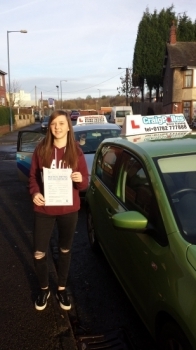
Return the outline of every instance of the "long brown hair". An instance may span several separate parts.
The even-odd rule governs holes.
[[[69,129],[67,136],[67,140],[66,151],[63,156],[62,160],[67,164],[65,165],[73,169],[77,168],[78,156],[80,152],[80,151],[79,147],[78,147],[74,137],[74,133],[71,120],[70,118],[65,111],[61,110],[55,110],[51,115],[49,119],[48,128],[47,133],[45,137],[41,142],[38,147],[38,153],[41,158],[42,158],[42,162],[43,166],[49,168],[51,164],[52,159],[53,145],[54,141],[54,137],[50,129],[50,126],[53,120],[57,117],[61,115],[65,116],[67,120]]]

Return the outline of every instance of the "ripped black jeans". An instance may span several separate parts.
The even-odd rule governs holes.
[[[48,254],[50,239],[56,222],[58,231],[58,241],[59,253],[57,275],[58,273],[58,286],[65,287],[68,275],[70,263],[71,255],[71,249],[73,240],[78,218],[78,212],[79,211],[63,215],[48,215],[36,212],[35,211],[34,234],[34,254],[38,257],[40,253],[41,258],[36,258],[34,257],[35,269],[38,279],[41,288],[46,288],[49,284]]]

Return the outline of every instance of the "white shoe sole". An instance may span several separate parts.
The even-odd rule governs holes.
[[[66,311],[71,309],[71,304],[69,305],[65,305],[61,303],[57,294],[56,293],[56,297],[59,302],[60,307],[64,310],[66,310]]]
[[[50,295],[50,293],[49,291],[46,302],[43,306],[38,306],[35,301],[35,306],[36,310],[41,311],[45,309],[47,305],[47,301]]]

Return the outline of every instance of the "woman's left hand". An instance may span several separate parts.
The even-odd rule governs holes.
[[[82,182],[82,174],[79,172],[73,172],[71,175],[71,177],[72,181],[77,182]]]

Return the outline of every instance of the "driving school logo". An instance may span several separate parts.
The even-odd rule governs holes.
[[[175,123],[182,123],[186,120],[185,119],[184,115],[164,115],[160,116],[152,116],[150,117],[146,116],[142,118],[142,120],[143,124],[147,125],[152,124],[157,124],[159,125]]]

